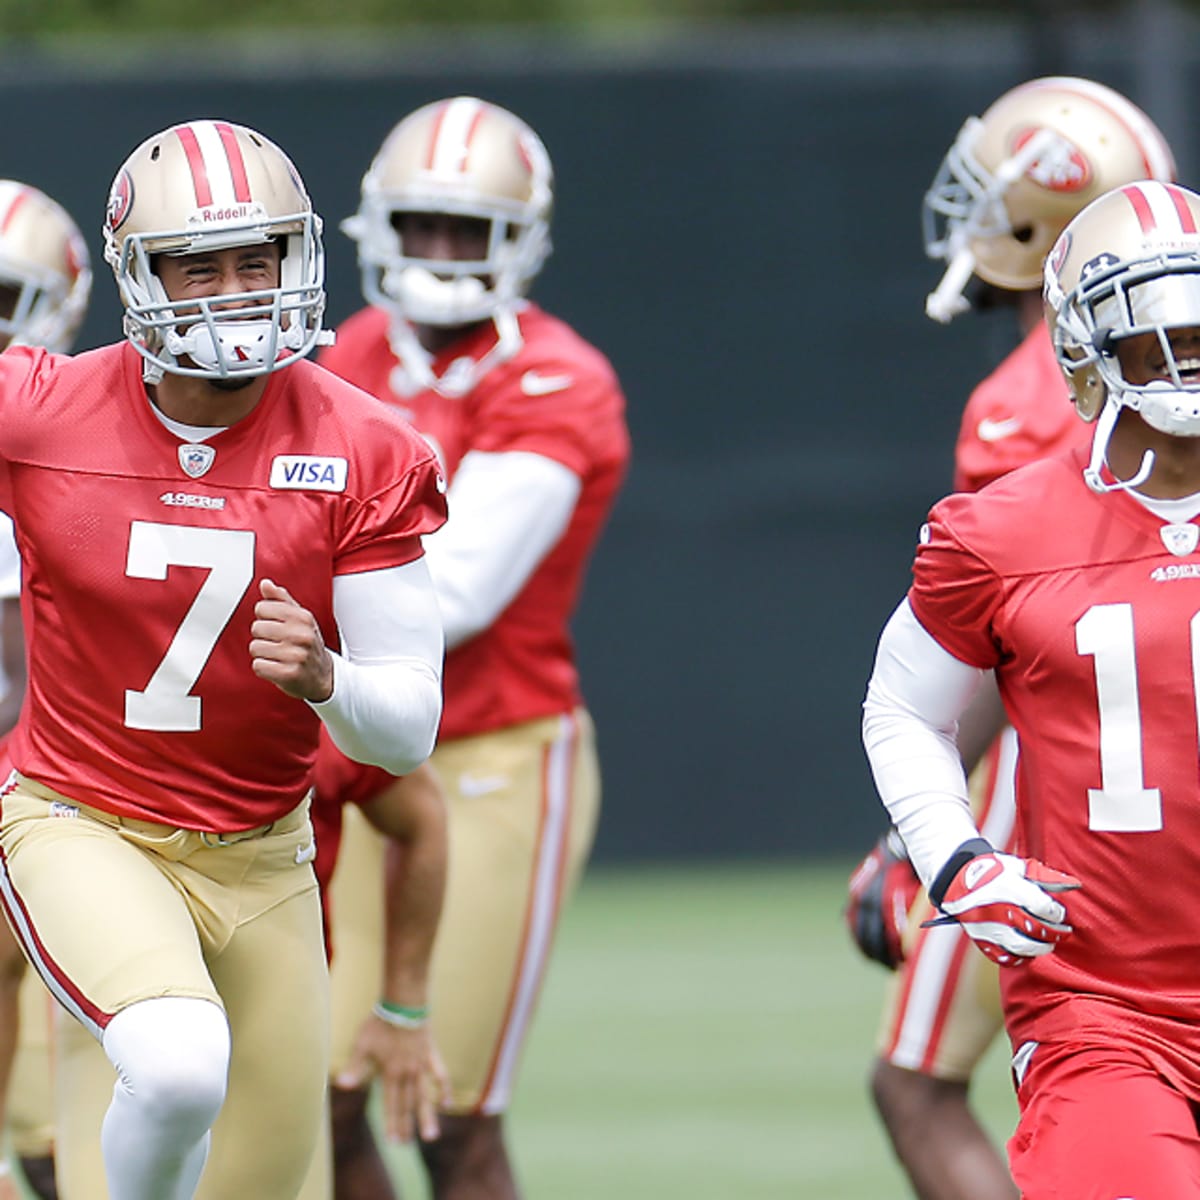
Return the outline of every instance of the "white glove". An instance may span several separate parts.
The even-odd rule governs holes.
[[[958,922],[988,958],[1004,966],[1023,965],[1030,958],[1049,953],[1074,930],[1067,922],[1067,908],[1050,894],[1081,888],[1081,881],[1031,858],[1025,859],[989,849],[970,856],[943,887],[937,906],[945,916],[926,924]],[[930,889],[931,897],[937,898],[941,876]],[[957,854],[942,874],[954,865]]]

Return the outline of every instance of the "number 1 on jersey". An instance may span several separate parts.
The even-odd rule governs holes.
[[[166,580],[169,566],[207,568],[209,572],[144,691],[125,690],[125,725],[130,728],[159,731],[192,732],[202,728],[201,698],[190,694],[217,641],[254,579],[255,534],[251,531],[205,528],[136,521],[131,526],[125,574],[135,578]]]
[[[1145,787],[1139,698],[1132,605],[1123,603],[1093,606],[1076,622],[1076,643],[1079,654],[1093,657],[1099,713],[1101,788],[1088,788],[1089,815],[1088,828],[1098,831],[1127,832],[1159,831],[1162,827],[1161,790]],[[1197,617],[1192,618],[1193,673],[1195,678]]]

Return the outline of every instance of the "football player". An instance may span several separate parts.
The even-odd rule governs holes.
[[[545,146],[528,124],[500,106],[462,95],[426,105],[401,120],[388,135],[363,179],[359,211],[344,226],[357,243],[366,308],[346,320],[322,362],[411,420],[437,450],[450,480],[450,520],[424,547],[443,616],[447,648],[444,716],[433,762],[448,794],[450,860],[446,902],[434,952],[430,1019],[452,1083],[438,1141],[420,1145],[433,1193],[440,1200],[519,1195],[502,1128],[561,912],[588,858],[599,808],[599,776],[593,727],[581,696],[569,629],[587,563],[624,476],[630,452],[622,392],[603,354],[525,296],[551,249],[552,170]],[[334,882],[334,1047],[376,999],[378,951],[367,939],[359,971],[349,948],[357,914],[377,906],[378,869],[358,866],[368,854],[359,824],[349,830]],[[386,1185],[365,1121],[367,1092],[334,1073],[338,1200],[381,1196]]]
[[[99,1040],[118,1077],[99,1135],[110,1194],[123,1200],[242,1196],[292,1200],[301,1186],[322,1126],[328,1065],[328,988],[307,796],[321,728],[351,757],[403,774],[428,757],[441,715],[442,628],[420,540],[445,520],[444,480],[429,446],[377,403],[306,359],[325,334],[321,225],[291,160],[263,134],[222,120],[184,122],[151,136],[130,155],[112,182],[104,225],[105,252],[124,303],[125,340],[72,358],[14,346],[0,356],[0,505],[17,520],[28,650],[28,694],[9,746],[13,765],[0,820],[0,895],[23,950],[59,1002]]]
[[[41,346],[59,353],[69,349],[85,316],[92,279],[87,246],[78,227],[62,207],[38,189],[18,181],[0,180],[0,350],[12,345]],[[26,962],[6,923],[0,921],[0,1120],[29,1187],[43,1200],[54,1199],[53,1122],[50,1092],[49,1018],[54,1001],[35,974],[26,971]],[[19,558],[9,517],[0,513],[0,751],[18,717],[25,690],[24,638],[21,619]],[[0,1200],[18,1200],[5,1163],[0,1165]]]
[[[974,307],[1011,306],[1023,335],[1020,345],[973,391],[962,416],[955,457],[954,488],[975,492],[1016,467],[1082,442],[1088,433],[1071,406],[1042,315],[1041,270],[1044,258],[1068,220],[1109,188],[1143,178],[1174,179],[1174,160],[1161,134],[1142,111],[1112,89],[1085,79],[1053,77],[1028,81],[1003,94],[979,117],[969,117],[949,150],[923,203],[926,253],[946,263],[943,277],[926,302],[929,316],[944,322]],[[969,940],[954,928],[921,928],[931,909],[923,893],[908,910],[919,883],[895,837],[880,843],[852,878],[849,915],[862,949],[898,968],[886,995],[872,1080],[873,1098],[899,1158],[921,1200],[1011,1200],[1016,1195],[1006,1165],[968,1105],[968,1086],[975,1067],[1002,1026],[995,966],[969,949]],[[1010,848],[1013,826],[1012,787],[1018,747],[1011,728],[997,736],[1004,715],[990,679],[963,718],[957,745],[968,767],[977,821],[995,846]]]
[[[1067,225],[1045,262],[1045,292],[1050,333],[1075,409],[1095,430],[1088,445],[1028,465],[978,493],[953,495],[934,507],[917,551],[912,587],[883,632],[864,707],[864,740],[881,795],[935,906],[998,964],[1021,1115],[1008,1151],[1013,1178],[1025,1199],[1190,1196],[1200,1175],[1200,1141],[1195,1116],[1200,1099],[1200,988],[1192,964],[1200,923],[1191,891],[1200,843],[1200,786],[1196,771],[1200,480],[1200,194],[1149,180],[1119,187],[1095,200]],[[1020,746],[1015,795],[1018,854],[988,841],[972,814],[953,727],[986,671],[994,671]]]
[[[332,955],[329,933],[329,883],[338,856],[346,813],[360,814],[379,834],[385,863],[382,896],[377,898],[378,920],[369,922],[382,995],[402,996],[410,1013],[426,1008],[430,954],[441,909],[446,867],[445,805],[441,786],[428,762],[408,774],[402,789],[395,777],[378,767],[362,769],[343,755],[321,754],[313,778],[311,817],[317,848],[313,866],[320,886],[327,950]],[[362,1087],[377,1076],[382,1090],[384,1127],[394,1141],[433,1140],[439,1135],[438,1105],[448,1090],[448,1081],[426,1019],[398,1022],[386,1007],[365,1015],[346,1050],[344,1075]],[[58,1019],[54,1028],[55,1125],[58,1135],[57,1169],[62,1200],[106,1200],[102,1160],[95,1135],[112,1093],[115,1072],[95,1041],[77,1021]],[[333,1194],[332,1146],[327,1122],[317,1143],[313,1164],[296,1200],[328,1200]],[[55,1162],[47,1161],[52,1185]]]

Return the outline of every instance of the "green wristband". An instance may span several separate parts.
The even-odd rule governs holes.
[[[382,1021],[394,1027],[406,1029],[418,1029],[428,1024],[429,1012],[427,1006],[413,1007],[395,1004],[381,999],[373,1006],[373,1014]]]

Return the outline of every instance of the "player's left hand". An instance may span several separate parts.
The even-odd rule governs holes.
[[[360,1029],[350,1060],[334,1081],[337,1086],[348,1088],[364,1088],[373,1076],[379,1076],[383,1101],[385,1133],[390,1141],[404,1143],[411,1141],[416,1132],[422,1141],[434,1141],[439,1136],[438,1109],[449,1097],[449,1078],[428,1026],[412,1029],[397,1028],[371,1015]]]
[[[287,694],[296,698],[316,702],[327,700],[333,691],[333,663],[315,618],[282,587],[267,578],[260,582],[261,599],[255,604],[255,618],[251,626],[250,656],[252,669],[257,676],[274,684]]]
[[[938,907],[947,916],[924,924],[934,924],[949,919],[960,924],[987,957],[1003,966],[1021,966],[1034,957],[1050,953],[1074,931],[1067,918],[1067,909],[1055,896],[1082,887],[1078,879],[1033,859],[992,851],[971,857],[952,878]]]

